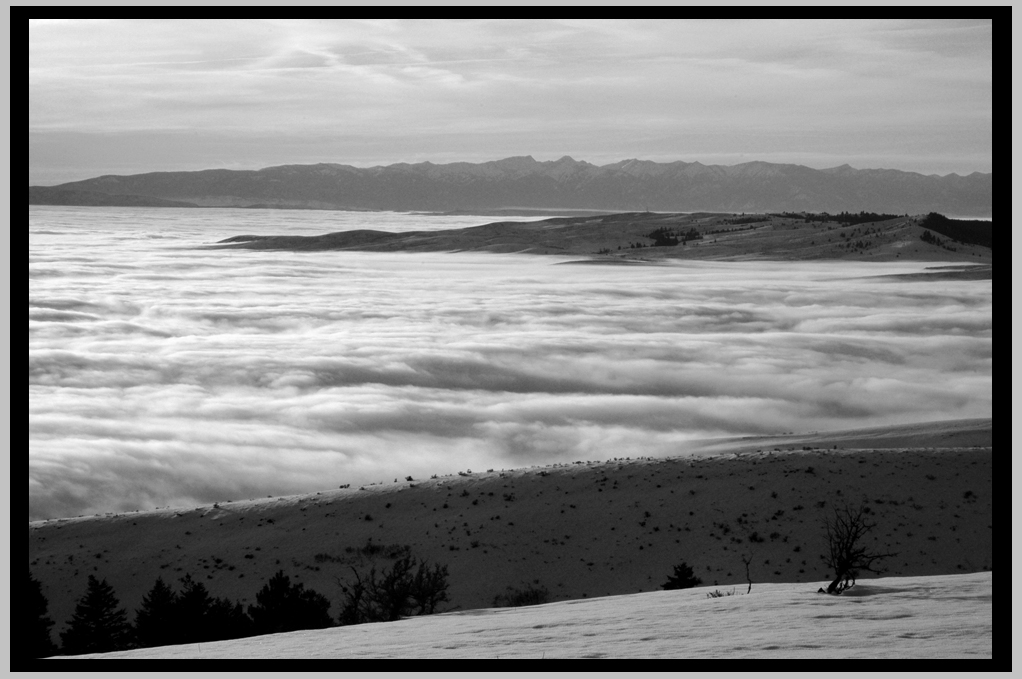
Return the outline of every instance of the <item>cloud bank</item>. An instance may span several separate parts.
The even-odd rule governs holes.
[[[32,207],[30,259],[30,519],[304,492],[437,473],[619,457],[675,455],[694,438],[846,428],[992,415],[992,302],[990,281],[923,282],[873,278],[876,274],[920,270],[920,264],[700,262],[648,267],[558,266],[556,258],[471,254],[288,253],[195,250],[191,245],[238,233],[280,232],[280,224],[244,210],[183,211],[192,222],[173,223],[169,212]],[[334,214],[282,213],[298,233],[337,230]],[[408,228],[413,216],[347,215],[370,229],[394,220]],[[197,239],[209,218],[221,229]]]

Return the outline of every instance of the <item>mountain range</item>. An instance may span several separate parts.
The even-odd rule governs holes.
[[[48,187],[30,187],[30,204],[123,205],[167,206],[166,201],[205,207],[237,207],[412,211],[573,210],[627,211],[631,210],[749,212],[784,211],[878,211],[901,214],[936,212],[959,216],[988,217],[992,216],[992,173],[928,175],[889,169],[855,169],[847,165],[821,170],[793,164],[776,164],[758,161],[729,166],[681,162],[661,163],[635,159],[599,166],[567,157],[542,163],[528,155],[481,163],[404,163],[364,168],[340,164],[284,165],[251,171],[218,169],[184,172],[159,172],[131,175],[109,175]]]

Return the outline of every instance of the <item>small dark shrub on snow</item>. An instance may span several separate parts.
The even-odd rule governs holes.
[[[667,581],[660,587],[665,590],[671,590],[691,588],[702,584],[702,580],[695,575],[691,567],[684,562],[682,562],[675,566],[673,575],[669,576]]]
[[[518,607],[545,604],[549,601],[549,592],[544,586],[536,584],[529,584],[520,589],[514,587],[508,586],[505,592],[494,597],[493,604],[494,607]]]

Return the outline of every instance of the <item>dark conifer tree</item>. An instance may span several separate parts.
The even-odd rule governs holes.
[[[333,622],[328,612],[331,603],[325,596],[313,590],[306,590],[301,583],[291,584],[289,577],[278,571],[256,595],[257,603],[248,608],[256,634],[278,633],[306,629],[318,629],[332,626]]]
[[[175,607],[180,630],[176,643],[193,643],[210,640],[213,632],[210,628],[210,621],[209,614],[214,602],[203,584],[193,580],[190,574],[181,579],[181,590],[177,597]]]
[[[28,613],[27,618],[28,627],[23,631],[28,643],[21,650],[25,657],[32,658],[48,657],[56,654],[57,650],[55,645],[52,641],[50,630],[54,623],[47,615],[48,603],[41,589],[41,583],[33,578],[30,571],[27,598]]]
[[[150,591],[144,596],[141,607],[136,611],[135,630],[137,644],[141,647],[149,647],[176,644],[180,634],[180,625],[177,618],[177,594],[159,577]]]
[[[182,589],[175,602],[176,616],[180,630],[176,643],[194,643],[243,637],[251,634],[251,622],[240,605],[224,598],[215,598],[210,595],[204,584],[194,581],[189,574],[182,579]]]
[[[209,612],[209,626],[207,630],[210,635],[207,640],[213,641],[239,638],[254,635],[252,621],[245,613],[241,604],[225,598],[217,597],[212,602]]]
[[[86,594],[79,601],[69,623],[68,629],[61,634],[63,653],[69,655],[106,652],[125,649],[131,645],[132,631],[123,608],[119,608],[119,601],[110,585],[104,580],[98,581],[93,575],[89,575]]]
[[[700,585],[703,581],[694,574],[693,569],[684,562],[675,566],[673,575],[669,576],[667,582],[660,586],[665,590],[670,590],[690,588]]]

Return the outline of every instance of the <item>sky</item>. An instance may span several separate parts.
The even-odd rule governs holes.
[[[401,162],[480,162],[524,154],[550,161],[566,155],[600,165],[630,158],[729,165],[755,160],[825,167],[890,168],[932,174],[992,171],[992,29],[991,20],[771,21],[380,20],[376,21],[201,21],[30,20],[29,28],[29,184],[53,184],[101,175],[212,168],[255,169],[279,164],[333,162],[363,167]]]
[[[924,269],[926,262],[696,262],[654,267],[562,266],[559,258],[517,254],[222,251],[196,247],[231,235],[394,227],[395,215],[312,211],[152,210],[43,207],[30,212],[29,371],[30,517],[34,519],[291,494],[438,473],[624,457],[678,455],[692,439],[829,430],[992,416],[992,302],[990,281],[957,281],[955,286],[869,277]],[[424,219],[407,217],[404,225],[421,227]]]

